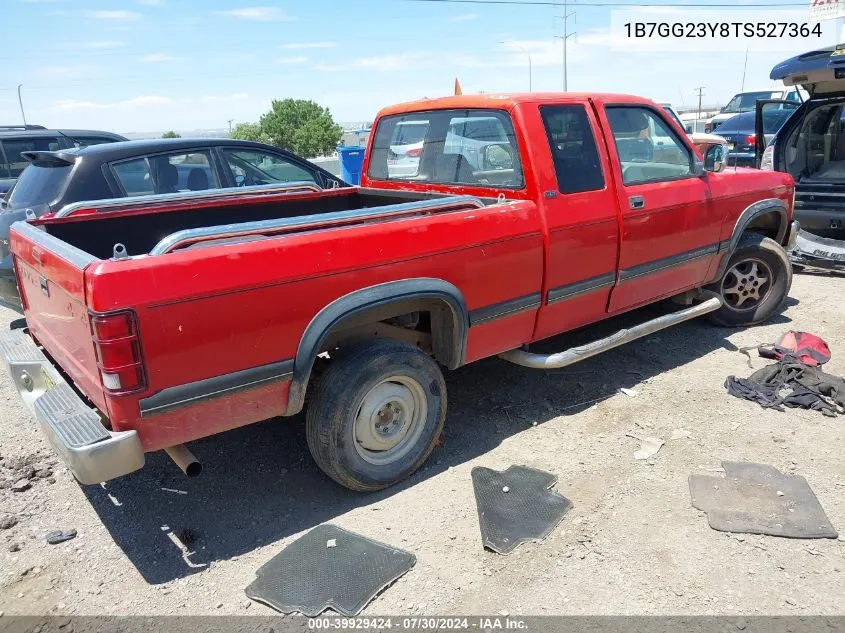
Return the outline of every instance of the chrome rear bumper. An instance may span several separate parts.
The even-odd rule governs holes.
[[[17,391],[28,408],[38,421],[51,446],[81,484],[94,484],[124,475],[139,469],[144,465],[144,453],[136,431],[112,432],[105,428],[98,413],[86,405],[27,333],[21,329],[0,334],[0,354],[8,366]]]

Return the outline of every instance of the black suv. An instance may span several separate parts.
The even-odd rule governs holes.
[[[310,182],[324,189],[349,186],[331,173],[291,152],[260,143],[230,139],[185,139],[179,138],[130,141],[50,151],[28,151],[22,156],[30,164],[0,204],[0,305],[21,311],[9,246],[9,228],[14,222],[59,211],[63,207],[74,202],[166,194],[177,194],[243,187],[251,187],[291,182]]]
[[[28,163],[22,156],[23,152],[36,151],[53,151],[75,147],[122,141],[128,140],[120,135],[102,131],[63,129],[49,129],[39,125],[27,125],[11,126],[0,126],[0,196],[9,190]]]

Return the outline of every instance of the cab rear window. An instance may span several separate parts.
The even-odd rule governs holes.
[[[368,172],[370,179],[488,187],[521,188],[524,182],[520,158],[510,117],[504,111],[473,109],[440,110],[384,117],[378,123],[371,150]]]

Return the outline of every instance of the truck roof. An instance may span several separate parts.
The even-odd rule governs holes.
[[[475,108],[482,109],[509,109],[519,104],[530,103],[559,103],[568,101],[575,102],[583,102],[589,99],[606,103],[621,103],[654,104],[651,100],[633,95],[609,93],[545,92],[532,92],[530,93],[509,93],[448,96],[431,99],[427,98],[398,104],[386,107],[379,112],[378,117],[389,115],[400,114],[425,110]]]

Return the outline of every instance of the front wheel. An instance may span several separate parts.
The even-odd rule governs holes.
[[[776,241],[758,234],[749,234],[742,237],[736,250],[730,258],[726,271],[720,280],[706,288],[720,295],[724,303],[723,307],[711,314],[709,319],[718,325],[732,327],[757,324],[766,320],[780,309],[790,290],[792,281],[792,266],[784,249]]]
[[[446,409],[446,388],[442,373],[434,360],[413,345],[393,340],[377,340],[353,346],[333,358],[315,390],[306,415],[306,434],[309,448],[318,466],[339,484],[356,491],[373,491],[387,487],[409,476],[421,466],[431,453],[442,431]]]

